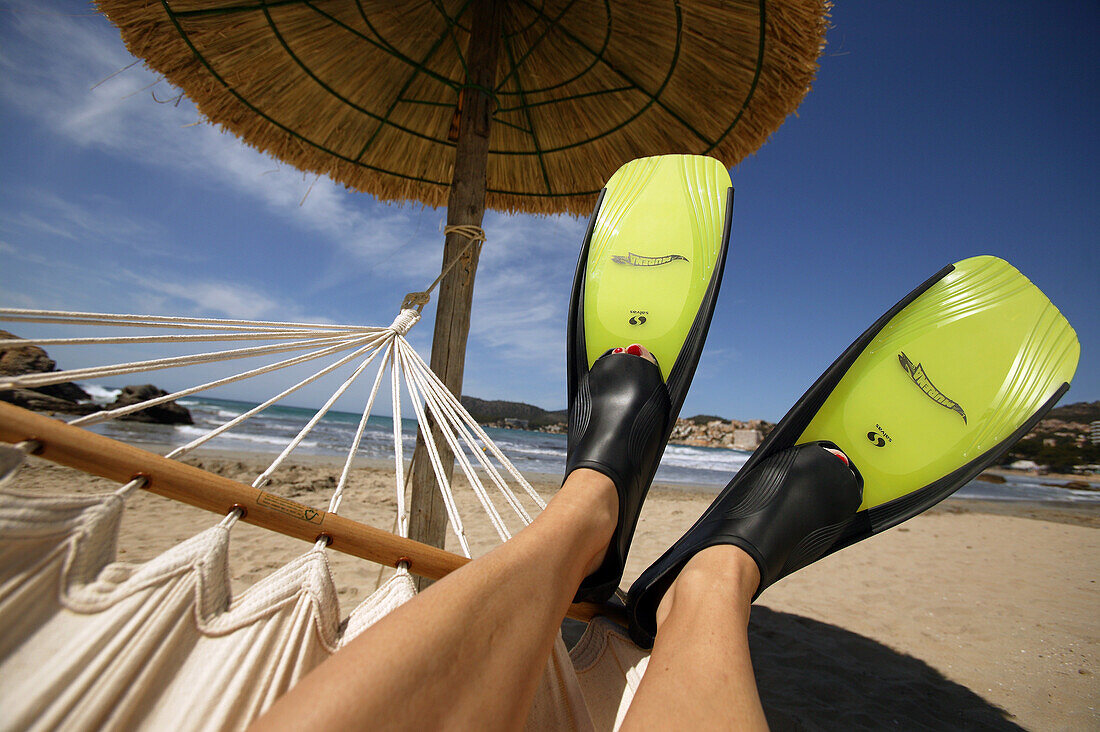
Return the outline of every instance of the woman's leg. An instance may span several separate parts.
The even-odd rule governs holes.
[[[533,523],[497,549],[454,572],[379,621],[313,671],[274,704],[255,726],[267,729],[329,729],[406,727],[474,729],[519,728],[523,723],[562,619],[582,579],[600,565],[616,524],[618,509],[617,491],[609,478],[593,470],[579,469],[571,473],[562,488]]]
[[[759,698],[749,654],[747,630],[751,600],[761,580],[756,562],[740,548],[728,544],[704,549],[690,559],[662,599],[657,612],[657,635],[648,665],[621,729],[711,729],[766,730],[767,725]]]

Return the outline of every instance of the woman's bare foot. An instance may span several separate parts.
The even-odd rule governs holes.
[[[615,354],[625,353],[643,358],[655,364],[657,363],[656,359],[650,351],[640,344],[635,343],[625,348],[621,348],[621,347],[613,349],[612,353]]]

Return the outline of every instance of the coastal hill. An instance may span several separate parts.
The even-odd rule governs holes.
[[[563,429],[547,431],[563,431],[568,417],[567,410],[549,411],[527,403],[499,400],[484,400],[464,395],[460,398],[462,405],[479,423],[497,426],[510,426],[527,427],[533,429],[546,428],[560,424]],[[507,419],[511,424],[503,424]]]
[[[1057,472],[1077,472],[1074,466],[1100,465],[1100,444],[1091,443],[1089,432],[1091,422],[1100,420],[1100,400],[1091,403],[1081,402],[1058,406],[1050,411],[1036,426],[1008,452],[1008,461],[1027,460],[1046,466]]]
[[[1100,401],[1082,402],[1057,406],[1049,412],[1043,421],[1052,420],[1060,420],[1068,422],[1088,424],[1094,421],[1100,420]]]

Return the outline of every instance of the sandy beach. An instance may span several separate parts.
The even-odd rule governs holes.
[[[927,514],[819,562],[768,589],[754,607],[751,626],[754,666],[769,719],[774,729],[915,728],[1084,729],[1100,725],[1100,585],[1100,506],[948,500]],[[219,517],[140,491],[129,499],[117,556],[121,561],[139,562],[212,525]],[[712,499],[714,492],[655,486],[645,506],[627,568],[624,587],[685,530]],[[234,530],[231,556],[236,593],[309,547],[301,543],[242,523]],[[341,515],[391,530],[396,510],[392,468],[370,466],[354,469]],[[340,469],[334,459],[301,460],[276,474],[271,490],[324,509]],[[113,490],[112,483],[32,458],[8,487],[46,492]],[[385,569],[331,551],[333,573],[345,613],[372,591]],[[208,469],[247,483],[267,466],[261,455],[221,455],[189,460]],[[476,556],[495,546],[496,538],[469,491],[462,491],[459,500]],[[533,482],[544,498],[554,494],[559,480],[548,475]]]

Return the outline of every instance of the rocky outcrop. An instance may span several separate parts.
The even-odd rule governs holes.
[[[69,382],[27,389],[0,391],[0,399],[36,411],[82,414],[98,411],[99,407],[89,402],[90,396],[74,383]],[[45,350],[32,344],[7,346],[0,346],[0,377],[58,371],[56,362],[49,357]],[[0,340],[23,339],[7,331],[0,330]]]
[[[170,401],[119,417],[118,419],[141,422],[167,424],[194,424],[189,409]],[[107,408],[115,409],[127,406],[166,395],[167,392],[153,385],[148,384],[125,386],[117,399]]]
[[[0,399],[33,411],[84,415],[103,409],[91,401],[91,397],[73,382],[35,388],[0,391]],[[0,377],[57,371],[57,365],[42,348],[29,343],[10,346],[0,346]],[[190,412],[184,407],[172,401],[118,418],[132,421],[168,424],[194,424]],[[109,409],[127,406],[165,395],[166,392],[153,385],[126,386]],[[21,339],[8,331],[0,330],[0,340]]]
[[[762,420],[737,421],[705,416],[700,416],[686,419],[678,419],[670,438],[670,443],[694,446],[709,447],[722,447],[750,451],[755,449],[775,425]]]
[[[670,438],[670,443],[693,446],[720,447],[750,451],[755,449],[775,425],[763,420],[726,420],[716,416],[700,415],[685,419],[678,419]],[[463,395],[462,404],[478,422],[489,427],[523,429],[544,432],[563,433],[567,431],[567,410],[561,410],[552,412],[524,403],[501,401],[487,401]]]
[[[101,407],[91,402],[78,403],[25,388],[16,390],[0,391],[0,401],[4,401],[26,409],[40,412],[82,415],[100,411]]]

